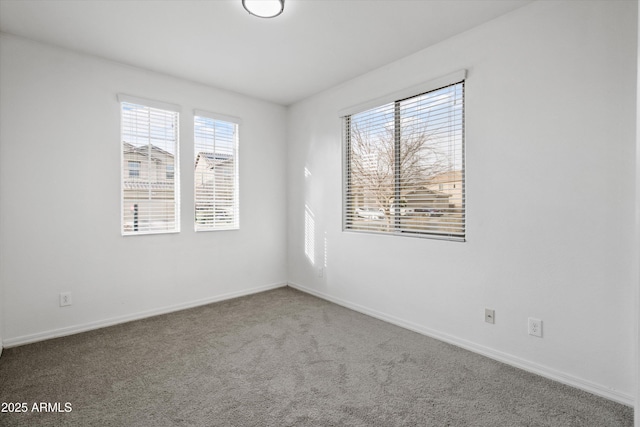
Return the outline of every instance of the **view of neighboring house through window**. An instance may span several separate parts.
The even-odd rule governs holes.
[[[402,99],[344,117],[345,145],[344,230],[423,236],[456,240],[465,240],[464,133],[464,80],[453,84],[415,96]]]
[[[174,232],[179,231],[179,187],[176,181],[177,159],[179,140],[177,110],[157,108],[145,105],[144,101],[131,101],[129,97],[119,96],[121,103],[121,114],[122,188],[122,235],[129,235]]]
[[[239,229],[238,151],[238,120],[197,111],[194,120],[195,157],[194,161],[195,231]]]

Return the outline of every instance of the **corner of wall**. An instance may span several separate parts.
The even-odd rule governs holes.
[[[636,186],[635,191],[635,223],[636,227],[635,234],[635,243],[634,247],[635,251],[634,258],[636,262],[634,267],[635,277],[635,297],[636,307],[635,311],[636,321],[636,340],[635,351],[636,369],[635,376],[636,390],[634,424],[636,427],[640,427],[640,262],[639,258],[640,252],[640,156],[640,6],[638,9],[638,18],[636,22],[638,35],[637,42],[637,59],[636,98],[636,146],[635,181]]]

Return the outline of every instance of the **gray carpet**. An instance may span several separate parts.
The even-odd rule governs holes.
[[[28,413],[0,413],[1,426],[406,426],[633,426],[632,409],[366,316],[286,287],[276,290],[49,341],[6,349],[0,359],[0,402],[28,402]],[[31,412],[34,402],[71,404],[71,413]]]

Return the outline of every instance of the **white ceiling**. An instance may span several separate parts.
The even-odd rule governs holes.
[[[249,15],[238,0],[0,0],[0,31],[86,53],[287,105],[425,48],[524,5],[532,0],[286,0],[284,13],[275,19],[263,19]]]

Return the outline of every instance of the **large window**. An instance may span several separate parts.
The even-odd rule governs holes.
[[[194,122],[194,131],[195,145],[194,156],[195,231],[239,229],[238,150],[238,134],[239,120],[203,112],[196,111]]]
[[[465,235],[464,105],[464,80],[414,96],[406,97],[355,113],[344,116],[345,161],[344,230],[411,235],[464,241]]]
[[[163,108],[155,108],[160,103],[148,102],[124,96],[119,96],[121,103],[121,146],[122,160],[121,189],[122,213],[122,235],[130,235],[175,232],[179,232],[179,187],[176,181],[178,165],[177,159],[179,142],[178,123],[179,114],[176,108],[162,104]]]

